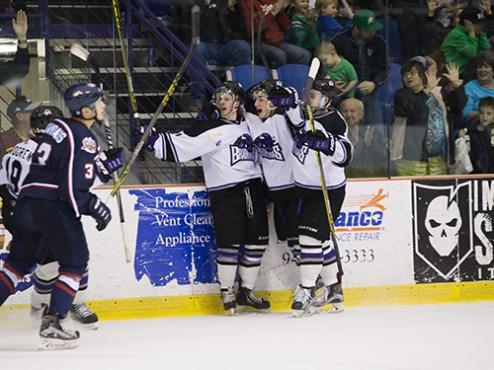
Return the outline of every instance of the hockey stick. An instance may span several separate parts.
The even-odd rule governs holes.
[[[70,48],[71,53],[82,60],[95,69],[97,82],[100,86],[102,92],[103,90],[103,85],[98,64],[92,59],[89,51],[77,43],[73,43]],[[116,193],[117,205],[119,214],[122,237],[126,261],[127,263],[131,262],[130,250],[128,246],[125,230],[125,217],[120,190]],[[108,149],[115,149],[110,125],[106,115],[104,116],[103,123]],[[117,174],[113,172],[112,176],[114,184],[117,180]]]
[[[200,19],[199,16],[200,10],[199,6],[195,5],[191,9],[192,19],[192,37],[189,51],[179,70],[169,87],[164,97],[153,116],[150,122],[146,128],[141,138],[124,167],[119,177],[115,183],[112,190],[111,195],[114,196],[128,175],[131,167],[137,158],[159,117],[164,108],[170,99],[181,78],[189,64],[192,58],[195,49],[199,42],[199,23]]]
[[[316,150],[316,160],[319,168],[320,176],[320,180],[329,228],[330,228],[330,233],[333,241],[340,278],[344,273],[341,262],[334,224],[334,222],[330,206],[329,197],[326,186],[326,181],[321,159],[320,152]],[[307,80],[304,87],[304,99],[306,106],[311,132],[315,133],[316,131],[312,111],[310,104],[310,92],[314,80],[319,70],[320,62],[318,58],[313,58],[311,63]]]
[[[127,87],[131,104],[132,111],[134,119],[137,121],[139,120],[139,111],[135,94],[134,85],[131,74],[127,54],[127,50],[123,36],[122,27],[120,19],[121,16],[119,6],[119,0],[112,0],[112,3],[114,19],[120,45],[125,76],[126,76]]]

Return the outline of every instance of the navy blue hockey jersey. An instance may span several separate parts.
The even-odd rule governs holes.
[[[33,156],[30,171],[21,189],[19,197],[26,197],[59,200],[69,203],[77,217],[89,213],[88,208],[90,197],[90,189],[95,182],[97,167],[94,161],[99,152],[97,141],[92,132],[81,122],[71,119],[66,120],[56,119],[46,127]]]

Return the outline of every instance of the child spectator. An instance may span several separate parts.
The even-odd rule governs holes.
[[[319,44],[320,40],[316,30],[316,25],[315,23],[316,15],[310,8],[309,0],[292,0],[293,10],[293,14],[291,20],[291,33],[292,43],[301,47],[313,53],[315,49]]]
[[[355,87],[358,81],[356,70],[351,63],[337,53],[333,44],[329,42],[323,42],[316,48],[316,56],[324,63],[325,69],[325,76],[335,81],[335,85],[340,91],[338,96],[343,97],[353,97],[355,93]]]
[[[473,167],[473,173],[477,174],[484,173],[494,173],[494,139],[491,131],[494,129],[494,97],[483,97],[479,103],[479,115],[478,119],[468,127],[468,131],[470,138],[470,156]]]
[[[479,9],[471,7],[467,7],[460,13],[460,23],[449,32],[441,46],[447,64],[455,64],[460,68],[460,72],[463,72],[464,67],[483,50],[489,50],[490,44],[485,33],[481,31],[480,24],[483,18],[483,14]]]
[[[316,2],[315,9],[318,15],[317,26],[317,32],[321,41],[329,41],[333,36],[339,32],[341,32],[344,28],[335,18],[338,12],[338,0],[317,0]]]

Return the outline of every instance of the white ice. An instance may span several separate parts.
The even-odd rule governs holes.
[[[175,370],[180,369],[221,370],[307,369],[344,370],[436,370],[440,369],[457,370],[494,369],[493,345],[494,329],[494,302],[433,305],[354,308],[338,314],[321,313],[307,318],[292,319],[288,313],[248,314],[233,317],[213,316],[123,321],[103,321],[97,331],[81,330],[80,346],[76,349],[63,351],[37,351],[37,328],[31,325],[27,311],[0,311],[0,369],[45,370],[63,369],[76,370],[114,369],[119,370]]]

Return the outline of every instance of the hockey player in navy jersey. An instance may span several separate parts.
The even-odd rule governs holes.
[[[294,124],[302,129],[297,136],[293,153],[294,159],[294,178],[298,195],[302,200],[299,215],[298,227],[301,252],[300,257],[300,285],[296,288],[292,305],[293,316],[298,316],[303,314],[312,307],[320,307],[330,303],[341,309],[343,297],[341,286],[338,279],[336,257],[330,235],[330,231],[320,181],[320,171],[316,158],[316,151],[320,152],[332,214],[336,221],[344,200],[346,184],[345,168],[351,160],[353,147],[347,137],[348,128],[346,122],[340,113],[331,106],[331,99],[337,92],[333,81],[321,78],[314,81],[310,95],[310,105],[314,112],[314,120],[316,132],[312,134],[308,121],[304,121],[301,125]],[[324,290],[322,295],[315,297],[314,292],[317,278],[319,274],[324,284]]]
[[[258,158],[261,164],[266,190],[266,196],[269,201],[274,203],[274,221],[277,234],[279,240],[286,240],[294,260],[298,260],[299,251],[296,207],[297,201],[293,174],[294,158],[291,153],[294,145],[293,131],[286,121],[288,115],[294,115],[297,122],[301,122],[302,118],[297,103],[297,96],[296,91],[282,86],[281,82],[277,81],[265,80],[253,86],[250,90],[250,97],[252,101],[251,111],[256,113],[246,113],[245,117],[254,140],[254,146],[258,154]]]
[[[8,231],[12,233],[10,226],[10,221],[14,206],[25,179],[30,169],[32,155],[36,150],[42,134],[49,122],[56,118],[63,118],[63,113],[55,106],[39,106],[32,111],[30,122],[33,136],[18,144],[2,158],[2,167],[0,171],[0,195],[2,199],[2,218]],[[31,297],[31,311],[37,317],[41,312],[43,305],[48,305],[50,298],[52,284],[56,281],[58,274],[58,264],[50,253],[38,264],[32,276],[33,286]],[[82,278],[70,312],[72,318],[78,322],[91,328],[97,328],[98,317],[85,303],[85,293],[88,286],[88,271],[86,270]]]
[[[216,90],[213,100],[219,112],[219,119],[199,122],[190,128],[178,133],[152,133],[146,146],[158,159],[179,162],[189,161],[200,156],[202,160],[206,186],[210,199],[218,248],[217,257],[218,278],[220,285],[224,309],[229,313],[234,313],[237,308],[249,307],[265,310],[271,306],[268,301],[254,295],[252,291],[255,285],[260,268],[261,260],[268,243],[268,229],[266,212],[262,191],[262,172],[256,161],[252,138],[247,125],[243,119],[243,90],[236,82],[226,82]],[[241,281],[239,290],[236,297],[233,289],[237,270],[237,264]],[[241,255],[240,245],[245,245]]]
[[[94,122],[103,120],[105,107],[101,90],[92,84],[78,84],[70,87],[65,91],[64,97],[65,103],[72,116],[69,120],[58,118],[54,119],[45,129],[32,156],[31,168],[23,184],[15,206],[11,225],[13,232],[13,241],[10,253],[0,273],[0,304],[4,303],[8,296],[15,292],[15,288],[24,275],[31,273],[36,263],[42,261],[48,250],[59,264],[58,276],[52,287],[50,305],[45,309],[39,331],[41,349],[55,349],[72,348],[78,345],[79,332],[65,328],[61,321],[66,317],[87,267],[89,253],[81,219],[81,215],[91,215],[95,220],[97,230],[104,230],[112,218],[110,210],[97,196],[89,191],[97,177],[105,180],[122,165],[121,150],[109,151],[101,155],[96,139],[90,129]]]

